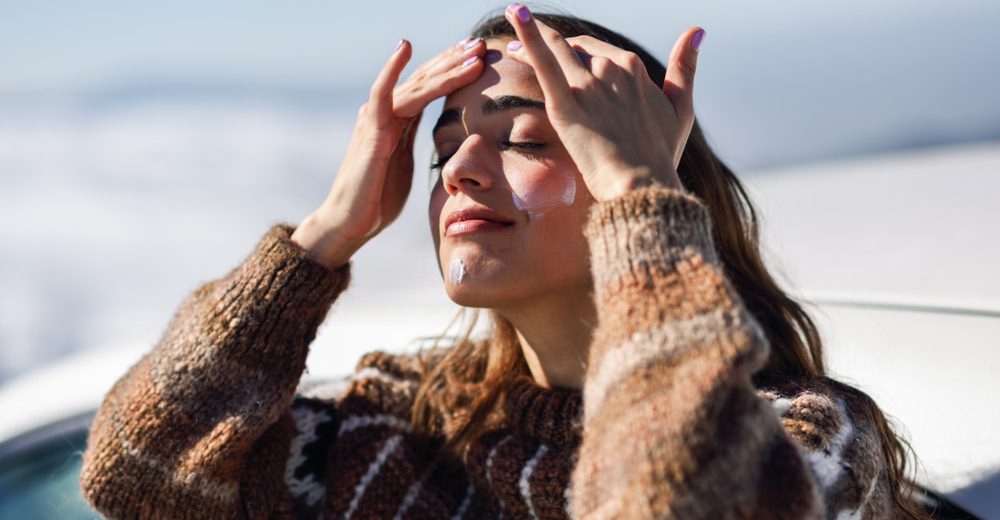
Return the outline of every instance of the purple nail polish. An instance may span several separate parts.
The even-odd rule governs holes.
[[[402,47],[404,43],[405,40],[401,39],[397,44],[395,48],[394,52],[398,52]]]
[[[467,49],[471,49],[478,45],[480,43],[481,39],[480,38],[476,38],[468,41],[464,44],[464,48]]]
[[[526,23],[531,21],[531,13],[527,7],[523,5],[519,5],[515,12],[518,18],[522,23]]]
[[[521,49],[523,45],[522,44],[519,40],[512,40],[507,43],[507,50],[511,52],[515,52]]]
[[[505,10],[510,12],[514,12],[520,4],[516,3],[511,3],[509,4],[508,4]]]
[[[701,44],[705,34],[705,30],[699,30],[693,37],[691,43],[691,49],[697,50]]]
[[[478,56],[473,56],[469,58],[464,62],[463,61],[462,67],[468,67],[474,64],[479,59]]]
[[[456,45],[456,47],[465,47],[467,43],[468,43],[474,39],[470,36],[468,36],[459,41]]]

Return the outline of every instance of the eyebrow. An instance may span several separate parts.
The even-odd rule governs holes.
[[[516,109],[527,108],[545,110],[544,102],[518,96],[506,95],[492,99],[488,99],[483,102],[481,109],[483,115],[490,115]],[[461,112],[458,108],[445,109],[433,128],[432,134],[435,134],[444,126],[461,122]]]

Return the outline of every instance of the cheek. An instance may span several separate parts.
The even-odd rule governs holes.
[[[573,205],[577,198],[578,181],[576,171],[571,167],[554,164],[552,165],[535,165],[520,167],[514,167],[509,170],[507,176],[514,205],[519,209],[528,212],[533,218],[541,218],[552,209]]]

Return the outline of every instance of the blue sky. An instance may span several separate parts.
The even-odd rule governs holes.
[[[289,3],[223,0],[214,2],[119,2],[100,0],[85,2],[0,2],[0,89],[45,88],[74,88],[124,79],[176,75],[208,77],[219,76],[268,81],[357,83],[366,80],[400,36],[414,40],[418,59],[455,40],[484,13],[504,5],[496,2],[325,2],[306,0]],[[700,24],[708,26],[715,56],[769,49],[786,42],[786,52],[803,43],[817,44],[811,37],[829,35],[842,47],[877,52],[903,31],[940,27],[940,34],[925,34],[938,47],[954,53],[969,51],[967,44],[981,45],[976,36],[990,36],[985,28],[995,26],[1000,9],[996,2],[973,0],[958,2],[907,0],[868,2],[851,0],[828,4],[769,0],[750,2],[601,2],[587,1],[544,3],[606,24],[666,53],[674,35],[687,25]]]

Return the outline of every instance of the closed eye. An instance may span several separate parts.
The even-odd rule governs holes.
[[[530,159],[539,159],[542,157],[536,152],[538,152],[546,148],[546,143],[530,142],[525,141],[519,142],[505,141],[501,143],[503,148],[507,148],[514,149]]]
[[[504,140],[501,144],[505,147],[527,150],[539,150],[545,147],[544,143],[521,141],[523,142],[516,142]]]
[[[545,143],[522,141],[517,142],[513,141],[505,140],[500,144],[503,149],[513,149],[518,150],[530,158],[536,158],[540,157],[535,152],[545,149],[546,145]],[[447,162],[454,154],[449,154],[445,155],[439,155],[431,162],[430,169],[433,171],[440,171]]]
[[[432,162],[430,166],[431,171],[438,172],[442,169],[445,164],[454,154],[441,155],[435,154],[435,158]]]

